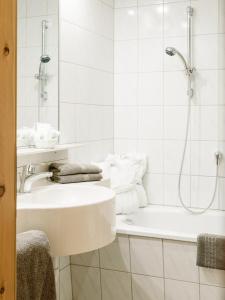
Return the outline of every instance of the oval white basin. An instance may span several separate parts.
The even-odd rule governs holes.
[[[51,250],[53,256],[66,256],[91,251],[102,247],[110,243],[114,240],[116,232],[115,225],[115,196],[113,191],[107,188],[101,186],[76,184],[61,185],[55,184],[35,191],[30,194],[19,194],[17,198],[17,232],[21,232],[34,229],[42,230],[47,234],[50,242]]]

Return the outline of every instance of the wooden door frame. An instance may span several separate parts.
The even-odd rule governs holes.
[[[16,90],[16,66],[17,44],[17,0],[0,0],[0,186],[5,186],[5,191],[2,196],[0,195],[0,300],[16,300]],[[0,194],[2,191],[0,187]]]

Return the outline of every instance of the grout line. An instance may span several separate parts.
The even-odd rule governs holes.
[[[158,70],[144,71],[133,72],[133,71],[115,72],[115,75],[126,75],[138,73],[143,74],[160,73],[171,73],[180,72],[180,73],[184,71],[184,70],[180,68],[178,69],[166,69],[163,71],[159,69]],[[198,72],[215,71],[225,71],[225,68],[223,67],[207,67],[209,68],[203,67],[198,67],[197,70]],[[70,63],[72,64],[77,64],[75,63]],[[25,48],[27,47],[22,47]],[[67,62],[69,63],[71,62]]]
[[[137,120],[136,121],[137,131],[136,136],[137,140],[135,142],[136,151],[137,153],[139,148],[140,130],[140,109],[139,98],[140,80],[140,74],[139,72],[141,68],[140,67],[140,24],[139,11],[140,7],[139,6],[139,2],[137,1],[136,9],[137,9],[137,48],[137,73],[136,78],[137,82],[136,101],[137,106],[136,111],[136,116]]]
[[[99,265],[98,270],[99,268],[99,273],[100,279],[99,277],[100,281],[100,288],[101,300],[103,299],[103,295],[102,284],[102,279],[101,264],[100,253],[100,249],[98,249],[98,259]]]
[[[59,19],[62,21],[60,22],[64,22],[69,24],[75,27],[77,27],[82,30],[95,35],[102,38],[102,39],[106,39],[106,40],[114,42],[113,36],[112,38],[111,38],[103,34],[99,33],[95,31],[93,31],[82,26],[76,23],[74,23],[71,21],[64,18]]]
[[[102,69],[99,69],[91,66],[79,64],[75,62],[68,61],[66,60],[60,59],[59,62],[59,66],[62,63],[73,65],[85,68],[90,69],[101,72],[107,73],[113,75],[115,74],[111,71],[106,70]]]
[[[75,102],[71,102],[62,100],[59,102],[73,105],[88,106],[101,107],[108,108],[106,107],[110,108],[112,108],[115,107],[111,104],[103,104],[89,103]],[[54,105],[53,107],[55,107]]]
[[[132,273],[133,275],[131,268],[131,249],[130,240],[130,236],[128,236],[129,250],[129,262],[130,266],[129,264],[130,269],[131,279],[131,298],[133,299],[134,298],[133,289],[133,278]]]
[[[165,131],[166,133],[165,124],[165,105],[166,101],[165,88],[165,55],[161,58],[163,59],[162,63],[163,69],[162,76],[162,80],[163,98],[163,109],[162,113],[163,123],[163,140],[162,145],[163,163],[162,165],[163,171],[162,179],[163,189],[162,201],[164,206],[166,201],[165,188],[165,158],[164,160],[165,154],[165,142],[164,144],[165,138]],[[163,25],[162,23],[163,28],[162,35],[163,41],[162,43],[163,47],[162,51],[164,52],[165,46],[166,48],[165,41],[165,4],[163,0]],[[164,299],[165,297],[165,279],[164,281]]]
[[[164,241],[162,238],[162,253],[163,267],[163,276],[164,290],[164,300],[166,299],[166,290],[165,275],[165,265],[164,250]]]

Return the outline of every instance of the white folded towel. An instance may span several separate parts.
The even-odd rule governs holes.
[[[134,153],[130,153],[122,155],[108,155],[105,161],[97,164],[103,171],[103,178],[110,178],[111,183],[111,187],[116,193],[116,210],[117,214],[126,214],[131,213],[139,207],[143,207],[147,206],[148,202],[146,194],[142,182],[142,180],[147,168],[147,160],[146,155],[142,154]]]

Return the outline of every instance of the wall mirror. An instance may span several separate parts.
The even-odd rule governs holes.
[[[18,147],[33,147],[35,142],[29,139],[30,131],[40,127],[46,132],[48,127],[58,131],[58,117],[59,111],[58,98],[58,0],[41,1],[33,0],[18,0],[18,38],[17,49],[18,52],[17,75],[17,143]]]

